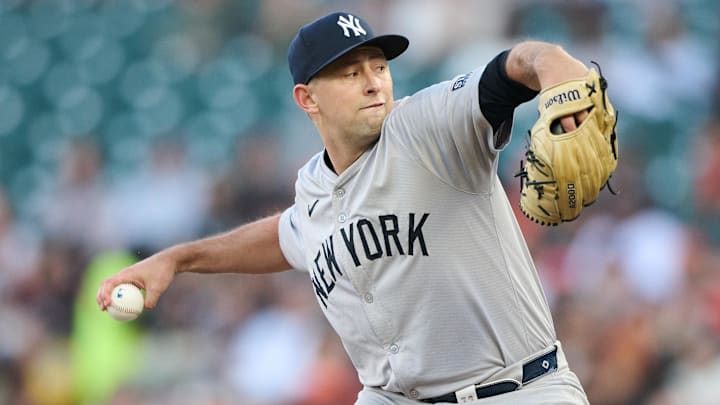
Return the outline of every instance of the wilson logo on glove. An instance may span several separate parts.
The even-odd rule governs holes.
[[[567,102],[580,100],[582,96],[581,95],[579,90],[575,89],[562,93],[558,94],[549,99],[545,104],[545,109],[547,109],[554,104],[563,104]]]

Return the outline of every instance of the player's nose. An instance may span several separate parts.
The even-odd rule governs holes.
[[[379,92],[383,84],[382,79],[372,72],[367,72],[365,75],[366,80],[365,81],[365,95],[371,95]]]

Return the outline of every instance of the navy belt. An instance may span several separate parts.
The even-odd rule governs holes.
[[[522,385],[526,384],[550,372],[557,370],[557,346],[552,351],[536,358],[528,362],[523,365],[523,370]],[[517,382],[505,380],[489,385],[477,386],[475,390],[477,398],[486,398],[510,392],[517,390],[520,386]],[[459,403],[455,392],[431,398],[422,399],[421,402],[428,403],[437,403],[441,402],[452,403]]]

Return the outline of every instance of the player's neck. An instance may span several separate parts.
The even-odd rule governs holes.
[[[338,175],[342,174],[348,168],[361,156],[364,151],[365,150],[352,152],[348,151],[344,151],[336,150],[332,151],[330,148],[326,148],[326,154],[330,161],[331,165],[331,169]]]
[[[366,139],[363,143],[356,142],[351,144],[340,142],[325,142],[326,154],[326,160],[329,160],[330,165],[329,166],[336,174],[340,175],[352,165],[364,152],[375,144],[379,138],[379,136],[371,139]]]

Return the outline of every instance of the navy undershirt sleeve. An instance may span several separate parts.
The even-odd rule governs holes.
[[[511,125],[514,111],[517,106],[534,98],[539,92],[529,88],[524,85],[509,78],[505,66],[509,50],[505,50],[496,56],[486,67],[481,77],[478,88],[480,108],[483,115],[491,125],[496,136],[496,145],[503,144],[509,134],[507,130]]]

